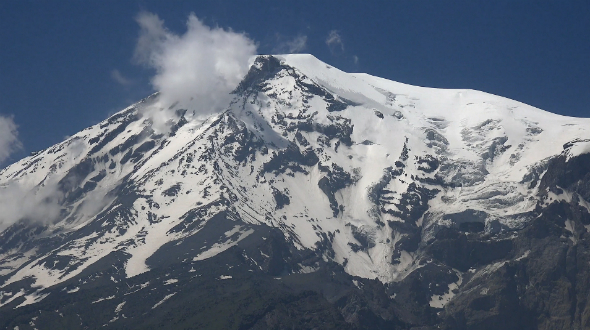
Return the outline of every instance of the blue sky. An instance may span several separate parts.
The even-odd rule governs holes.
[[[157,14],[171,31],[181,34],[186,30],[187,17],[192,12],[206,24],[246,32],[258,45],[258,53],[264,54],[290,51],[309,53],[345,71],[364,72],[393,80],[416,85],[444,88],[471,88],[507,97],[553,112],[571,116],[590,117],[590,1],[495,0],[491,1],[376,1],[368,3],[357,1],[117,1],[113,0],[97,1],[27,1],[5,0],[0,3],[0,115],[13,121],[17,126],[19,144],[12,144],[17,150],[1,166],[18,159],[33,151],[44,149],[85,128],[151,93],[150,78],[155,72],[132,61],[140,29],[134,18],[143,10]],[[0,163],[2,159],[2,143],[0,143]]]

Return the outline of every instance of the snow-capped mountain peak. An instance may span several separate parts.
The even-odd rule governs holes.
[[[466,275],[490,272],[485,264],[469,269],[433,261],[431,245],[447,227],[469,234],[505,239],[538,217],[537,208],[547,205],[548,199],[572,201],[572,192],[554,193],[543,176],[555,159],[571,162],[589,152],[590,120],[555,115],[515,101],[475,90],[447,90],[412,86],[360,73],[345,73],[309,55],[257,56],[248,74],[233,93],[233,99],[224,112],[200,119],[189,109],[158,110],[172,113],[169,132],[154,131],[148,111],[157,101],[157,93],[60,143],[0,170],[0,189],[23,192],[21,201],[36,212],[9,221],[14,223],[1,234],[0,257],[0,305],[10,304],[17,296],[26,298],[19,306],[35,303],[46,297],[43,290],[70,281],[89,282],[99,274],[107,274],[116,283],[173,263],[195,266],[237,247],[249,246],[253,240],[269,240],[267,228],[278,229],[294,253],[312,253],[321,259],[298,259],[288,264],[284,256],[263,267],[265,251],[256,257],[243,255],[255,269],[267,267],[278,274],[315,272],[322,262],[338,264],[349,275],[379,281],[386,284],[399,283],[415,272],[435,265],[449,274],[448,291],[433,290],[430,306],[442,309],[453,296],[451,286],[458,288]],[[587,205],[587,200],[577,194],[580,205]]]

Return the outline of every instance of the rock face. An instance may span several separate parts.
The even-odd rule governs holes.
[[[410,86],[363,74],[347,74],[308,55],[258,56],[224,112],[202,118],[189,109],[158,109],[158,93],[75,135],[65,141],[0,170],[0,196],[21,195],[15,214],[0,216],[8,226],[0,234],[0,327],[12,329],[170,328],[225,329],[590,329],[590,243],[590,120],[557,116],[505,98],[469,90],[442,90]],[[153,129],[150,117],[155,111],[170,118],[166,133]]]

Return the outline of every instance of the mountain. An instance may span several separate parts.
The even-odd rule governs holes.
[[[134,329],[308,329],[581,329],[590,327],[590,238],[590,119],[563,117],[512,100],[477,91],[414,87],[365,74],[345,73],[309,55],[258,56],[223,112],[205,116],[185,108],[156,109],[158,114],[169,116],[168,131],[161,132],[151,124],[157,93],[51,147],[0,170],[0,196],[16,210],[0,216],[9,225],[0,235],[0,326],[9,329]]]

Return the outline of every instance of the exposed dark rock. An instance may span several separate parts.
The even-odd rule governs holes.
[[[451,228],[442,228],[436,235],[436,240],[430,244],[428,248],[429,254],[441,262],[463,272],[467,272],[471,268],[489,264],[508,257],[513,247],[513,241],[508,239],[500,240],[489,239],[491,240],[483,240],[482,237],[470,237],[455,229]]]
[[[419,186],[412,182],[402,196],[399,202],[394,204],[399,211],[388,209],[382,210],[382,212],[388,213],[403,219],[407,222],[415,222],[428,210],[428,201],[433,198],[440,191],[437,189],[431,189]]]
[[[447,145],[449,144],[448,140],[441,134],[436,131],[432,129],[425,130],[426,134],[426,139],[430,141],[432,142],[430,143],[436,143],[440,144]]]
[[[352,144],[351,136],[353,131],[353,127],[350,120],[342,117],[332,117],[332,124],[321,124],[313,122],[309,119],[304,121],[291,122],[287,128],[287,131],[296,131],[298,130],[304,132],[317,132],[322,134],[328,140],[337,139],[347,146],[351,146]]]
[[[512,146],[508,145],[505,145],[508,139],[506,136],[502,136],[504,137],[498,137],[494,139],[488,148],[489,149],[482,154],[482,158],[485,160],[489,160],[491,162],[498,156],[504,152]]]
[[[285,205],[289,205],[290,203],[290,197],[277,189],[273,187],[273,196],[275,200],[276,204],[276,209],[282,209]]]
[[[278,151],[271,159],[263,165],[262,173],[271,173],[278,174],[283,173],[288,169],[294,172],[298,172],[307,173],[303,166],[307,167],[315,165],[319,160],[317,156],[313,150],[304,150],[302,153],[299,148],[294,144],[290,144],[286,149]]]
[[[370,233],[360,228],[353,225],[350,225],[351,230],[354,238],[359,242],[361,247],[365,250],[367,250],[375,246],[375,244],[374,239]]]
[[[431,155],[426,155],[422,157],[418,157],[417,161],[418,165],[418,169],[427,173],[431,173],[437,170],[439,166],[439,162],[436,158]]]
[[[539,194],[544,195],[548,190],[555,191],[560,187],[579,194],[585,200],[590,202],[590,154],[584,154],[567,160],[567,156],[563,155],[550,159],[547,165],[547,171],[540,181],[539,188]]]
[[[328,172],[326,176],[319,180],[318,185],[320,189],[324,192],[328,198],[330,202],[330,206],[334,213],[334,216],[337,216],[341,210],[341,207],[336,200],[335,195],[337,191],[346,187],[353,183],[350,173],[346,172],[343,168],[333,163],[331,168]]]
[[[403,114],[399,111],[395,111],[392,116],[398,119],[402,119],[404,118]]]
[[[176,184],[167,189],[162,192],[162,195],[170,197],[178,196],[177,195],[181,188],[181,184],[179,183]]]

